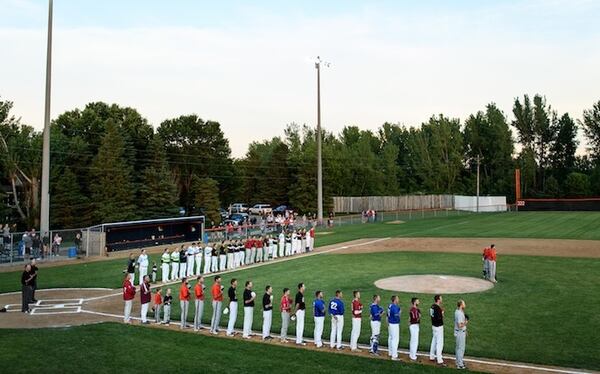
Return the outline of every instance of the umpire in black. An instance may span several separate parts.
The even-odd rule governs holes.
[[[31,298],[32,290],[32,283],[35,276],[31,270],[31,265],[27,264],[22,274],[21,280],[22,288],[22,313],[30,313],[29,307],[29,303]]]

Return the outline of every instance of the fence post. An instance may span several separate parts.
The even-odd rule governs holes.
[[[87,230],[86,247],[86,258],[89,257],[89,250],[90,234],[90,229],[88,226]]]
[[[14,245],[14,234],[11,234],[10,237],[10,262],[12,265],[13,261]]]

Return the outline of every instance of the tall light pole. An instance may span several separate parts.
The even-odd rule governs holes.
[[[476,184],[477,182],[476,193],[476,211],[478,214],[479,210],[479,206],[480,190],[480,156],[478,153],[477,158],[477,177]]]
[[[318,209],[317,216],[318,224],[322,226],[323,220],[323,197],[322,174],[322,142],[321,119],[320,89],[320,74],[321,64],[328,68],[330,64],[321,60],[321,59],[318,55],[315,63],[315,67],[317,71],[317,128],[316,132],[317,152],[317,211]]]
[[[43,137],[42,175],[41,186],[41,205],[40,228],[40,233],[42,236],[49,231],[49,198],[50,156],[50,118],[51,96],[51,70],[52,48],[52,35],[53,1],[49,0],[48,26],[47,47],[46,74],[45,109]]]

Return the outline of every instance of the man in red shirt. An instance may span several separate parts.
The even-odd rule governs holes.
[[[290,320],[290,315],[292,304],[292,300],[290,296],[290,292],[289,288],[283,288],[283,294],[281,299],[280,308],[282,319],[281,331],[280,335],[282,343],[287,343],[287,333]]]
[[[198,331],[202,328],[201,323],[203,313],[204,305],[204,292],[205,288],[204,281],[204,277],[200,275],[197,279],[197,282],[194,288],[194,293],[196,298],[195,303],[194,329],[194,331]]]
[[[420,301],[418,298],[412,298],[411,303],[411,307],[409,313],[409,323],[410,339],[410,343],[409,347],[410,349],[409,356],[410,360],[415,361],[417,360],[417,351],[419,339],[420,321],[421,316],[421,312],[419,308],[418,308]]]
[[[190,298],[190,293],[187,278],[183,276],[179,295],[181,315],[180,316],[180,329],[183,329],[187,327],[187,318],[189,302]]]
[[[360,300],[360,292],[356,290],[353,291],[352,310],[352,326],[350,346],[351,350],[356,352],[360,352],[357,346],[359,336],[360,336],[361,325],[362,315],[362,310],[363,306]]]
[[[136,291],[134,287],[131,282],[131,274],[127,273],[123,283],[123,298],[125,302],[124,311],[124,322],[130,325],[131,321],[131,317],[130,317],[132,309],[133,301]]]
[[[309,235],[307,235],[308,244],[307,242],[307,244],[309,248],[309,251],[313,251],[314,249],[315,234],[315,230],[314,227],[311,227],[310,231],[309,229]]]
[[[221,284],[221,277],[217,275],[214,279],[214,283],[211,289],[212,298],[212,302],[213,312],[211,322],[211,334],[218,335],[219,327],[223,297],[223,287]]]
[[[144,275],[142,279],[142,283],[140,285],[140,290],[141,312],[141,324],[147,324],[151,323],[147,320],[147,314],[151,300],[150,280],[148,275]]]

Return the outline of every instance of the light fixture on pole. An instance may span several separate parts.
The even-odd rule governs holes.
[[[50,161],[50,119],[51,97],[51,71],[52,47],[53,0],[49,0],[48,29],[46,71],[45,109],[43,137],[42,171],[41,190],[40,225],[40,235],[44,235],[49,232],[49,202],[50,198],[49,193]]]
[[[332,64],[321,60],[320,56],[317,56],[315,63],[315,67],[317,71],[317,128],[316,132],[317,152],[317,216],[318,224],[323,225],[323,197],[322,174],[322,142],[321,119],[320,87],[320,75],[321,65],[328,67]]]

